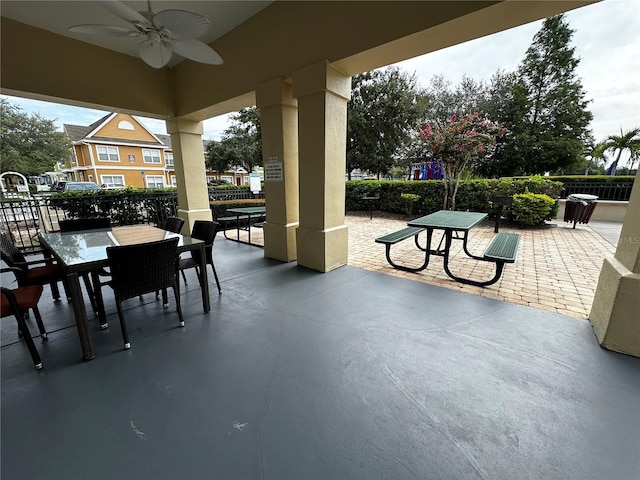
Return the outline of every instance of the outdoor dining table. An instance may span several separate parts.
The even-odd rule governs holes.
[[[210,305],[206,265],[205,242],[148,225],[134,225],[84,231],[40,233],[40,241],[43,248],[53,256],[63,268],[66,275],[68,294],[70,295],[79,336],[84,360],[91,360],[96,358],[88,328],[88,319],[79,279],[81,275],[109,266],[106,248],[112,246],[141,244],[175,237],[179,238],[178,253],[196,250],[201,250],[201,264],[199,270],[204,313],[210,311]],[[100,328],[106,328],[106,324]]]
[[[262,245],[251,242],[251,219],[252,217],[260,218],[264,216],[266,212],[266,206],[257,206],[255,207],[240,207],[227,209],[227,213],[231,214],[236,216],[236,238],[231,238],[226,235],[226,229],[224,234],[227,239],[255,246],[264,247]],[[246,242],[240,239],[240,229],[241,231],[240,221],[241,217],[247,217],[247,240]]]
[[[415,242],[421,250],[425,252],[425,261],[421,266],[411,270],[416,271],[424,270],[428,265],[431,255],[442,256],[444,269],[448,276],[454,279],[458,278],[450,272],[448,264],[449,260],[450,252],[453,240],[458,240],[462,241],[462,246],[466,255],[477,260],[481,260],[484,258],[472,254],[468,251],[467,244],[469,231],[488,217],[487,213],[441,210],[431,214],[417,218],[408,222],[408,226],[423,228],[426,232],[427,239],[424,247]],[[443,236],[437,247],[432,248],[432,241],[434,230],[443,230]]]

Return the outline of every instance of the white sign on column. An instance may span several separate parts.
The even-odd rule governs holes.
[[[273,157],[268,157],[265,167],[265,182],[283,182],[283,164],[276,155]]]

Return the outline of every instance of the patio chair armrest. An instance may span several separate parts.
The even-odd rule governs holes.
[[[20,268],[16,267],[3,267],[1,268],[0,269],[0,273],[10,273],[18,274],[22,273],[22,270]]]
[[[51,258],[41,258],[43,259],[31,260],[20,264],[23,264],[27,266],[42,264],[51,264],[55,263],[55,259]]]

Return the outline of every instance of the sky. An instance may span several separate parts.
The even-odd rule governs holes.
[[[597,141],[603,140],[608,136],[640,126],[640,0],[604,0],[604,1],[568,12],[566,18],[571,29],[575,30],[571,45],[575,47],[575,56],[580,59],[577,71],[594,117],[590,126]],[[515,71],[524,58],[527,49],[542,25],[542,20],[395,64],[404,72],[416,75],[419,87],[427,87],[434,75],[442,75],[456,86],[464,75],[478,81],[488,81],[497,70]],[[53,120],[61,130],[63,124],[89,125],[109,112],[2,95],[26,113],[37,113],[45,118]],[[230,123],[228,114],[203,121],[204,133],[203,138],[209,140],[219,140]],[[165,122],[161,120],[137,117],[153,133],[166,134]]]

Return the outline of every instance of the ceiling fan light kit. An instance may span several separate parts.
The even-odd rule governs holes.
[[[120,18],[132,24],[133,29],[124,27],[109,25],[80,25],[69,27],[69,31],[82,34],[127,37],[141,39],[138,49],[138,54],[143,61],[150,66],[157,69],[165,67],[170,61],[173,53],[196,62],[214,65],[221,65],[223,61],[219,54],[205,43],[197,39],[206,32],[210,24],[209,20],[196,13],[180,10],[165,10],[155,14],[151,11],[151,4],[148,0],[148,12],[137,12],[126,5],[116,0],[107,0],[99,2],[104,7]]]

